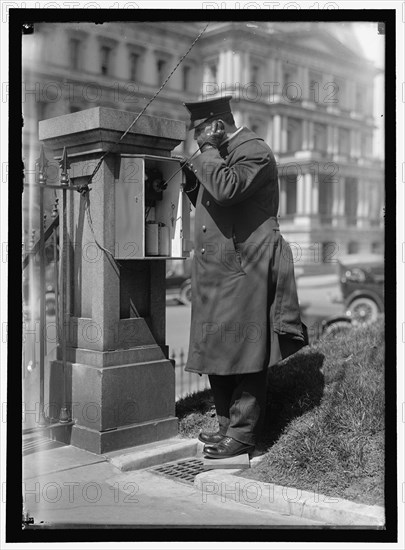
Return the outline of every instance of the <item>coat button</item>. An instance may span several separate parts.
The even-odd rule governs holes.
[[[202,231],[205,232],[206,232],[207,229],[205,225],[202,226]]]
[[[205,249],[203,247],[201,250],[201,254],[204,254],[205,253]]]
[[[210,202],[208,199],[206,202],[206,206],[210,206]]]

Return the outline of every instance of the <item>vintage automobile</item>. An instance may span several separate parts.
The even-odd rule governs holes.
[[[343,257],[339,260],[340,280],[340,284],[345,307],[353,321],[360,323],[366,323],[374,321],[380,313],[384,311],[384,259],[383,255],[371,254],[369,255],[353,255]]]
[[[384,312],[384,258],[382,254],[368,254],[366,255],[350,255],[341,257],[338,264],[340,285],[344,306],[344,311],[342,315],[324,320],[322,334],[330,334],[349,329],[353,326],[369,324],[377,319],[378,315]]]
[[[174,298],[180,303],[189,306],[191,305],[191,258],[184,260],[180,260],[179,262],[173,261],[166,274],[166,296],[169,298]]]

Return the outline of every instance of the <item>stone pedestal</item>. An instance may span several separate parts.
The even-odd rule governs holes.
[[[66,241],[68,245],[67,276],[68,280],[67,307],[64,319],[67,337],[66,368],[69,378],[66,397],[74,422],[71,443],[92,452],[102,453],[169,438],[177,434],[177,420],[175,416],[175,373],[165,343],[165,260],[114,260],[115,244],[115,200],[114,187],[120,167],[120,154],[145,154],[166,157],[186,136],[185,124],[178,121],[143,115],[121,142],[116,144],[137,114],[106,108],[94,108],[40,122],[39,133],[44,146],[58,159],[66,146],[70,164],[70,182],[74,185],[86,184],[102,154],[109,151],[92,183],[88,195],[84,197],[76,191],[67,191],[67,228]],[[56,361],[51,364],[50,385],[50,399],[63,405],[60,388],[63,353],[59,346]]]

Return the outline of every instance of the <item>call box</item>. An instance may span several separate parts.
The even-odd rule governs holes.
[[[120,155],[117,160],[117,167],[115,179],[115,259],[187,259],[193,246],[190,240],[190,202],[183,188],[184,178],[179,159],[146,155]]]

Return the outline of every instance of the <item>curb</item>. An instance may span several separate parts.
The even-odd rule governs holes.
[[[198,444],[197,440],[183,439],[185,440],[174,439],[171,439],[133,448],[133,450],[128,451],[123,454],[105,455],[110,463],[123,472],[147,468],[164,463],[195,456],[197,452]]]
[[[221,501],[232,500],[241,504],[249,506],[259,510],[275,512],[294,516],[335,526],[373,526],[377,528],[383,528],[385,524],[385,512],[383,507],[365,505],[346,500],[329,497],[318,493],[301,490],[272,483],[266,483],[242,477],[219,470],[211,470],[197,475],[194,482],[195,486],[204,493],[206,500],[211,495],[221,496]]]

